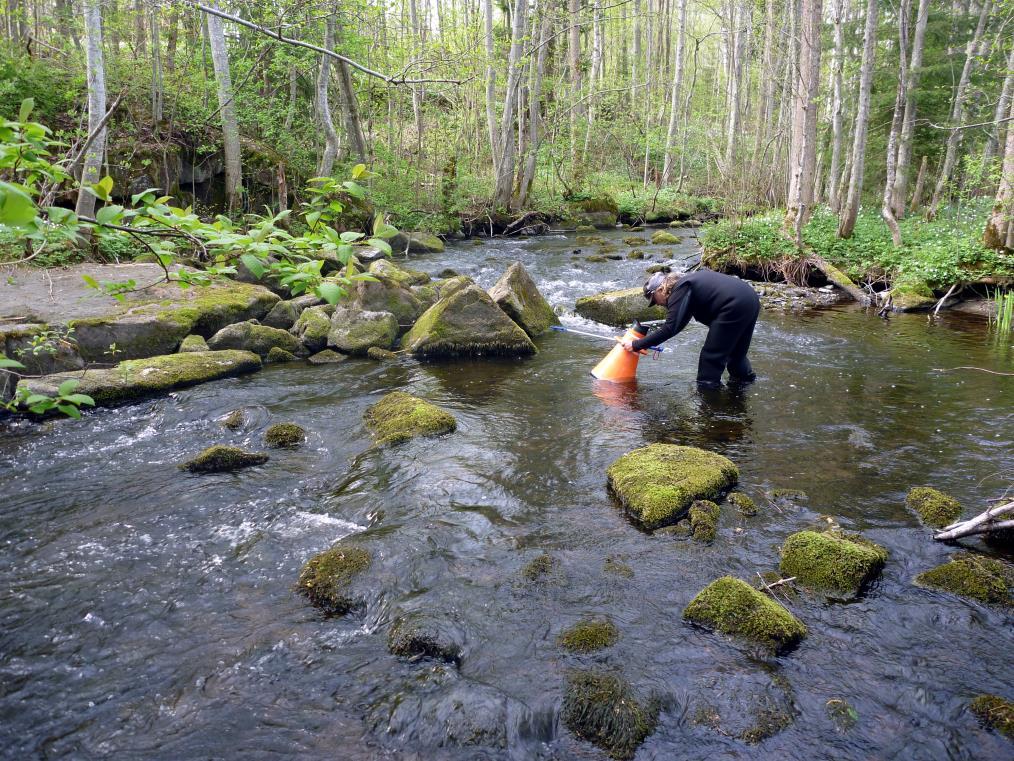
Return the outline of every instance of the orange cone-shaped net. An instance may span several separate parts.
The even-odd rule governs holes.
[[[606,357],[598,363],[591,372],[594,377],[601,380],[616,382],[629,382],[635,379],[640,353],[626,351],[621,344],[617,343]],[[633,340],[643,338],[644,334],[637,332],[633,328],[629,328],[624,336]]]

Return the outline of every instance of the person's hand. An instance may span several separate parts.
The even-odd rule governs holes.
[[[621,344],[624,349],[629,352],[633,352],[635,351],[632,345],[633,341],[632,339],[626,338],[621,340]]]

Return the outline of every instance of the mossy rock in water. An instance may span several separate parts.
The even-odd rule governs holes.
[[[670,266],[662,264],[654,264],[649,266],[645,270],[645,274],[649,275],[657,272],[668,273],[672,271]]]
[[[906,505],[918,513],[923,523],[934,528],[942,528],[954,522],[959,518],[962,508],[957,500],[935,489],[928,487],[915,487],[910,490],[906,498]]]
[[[429,273],[401,266],[387,259],[382,259],[372,263],[368,269],[369,273],[379,278],[381,277],[389,279],[402,286],[407,287],[429,283],[431,279]]]
[[[641,700],[626,680],[614,673],[596,670],[575,670],[568,674],[561,716],[566,727],[578,737],[596,745],[614,759],[633,759],[636,749],[655,731],[660,706],[656,700]]]
[[[471,285],[475,285],[474,280],[466,275],[458,275],[446,280],[439,281],[434,284],[438,291],[439,298],[447,298],[462,289]]]
[[[298,360],[295,354],[279,347],[271,347],[265,360],[266,363],[286,363]]]
[[[186,353],[204,351],[210,350],[206,340],[202,336],[195,334],[190,334],[184,338],[179,348],[179,353]]]
[[[192,459],[179,465],[180,469],[196,473],[210,473],[230,471],[263,464],[269,460],[268,454],[249,452],[237,447],[225,445],[214,445],[204,450]]]
[[[635,248],[645,244],[648,242],[646,238],[635,236],[631,236],[629,237],[625,237],[623,240],[627,245]]]
[[[539,291],[535,283],[520,262],[513,262],[492,288],[488,292],[492,300],[520,327],[531,337],[537,336],[553,326],[559,324],[559,320],[552,308]]]
[[[271,327],[285,330],[289,330],[296,322],[301,312],[293,300],[286,300],[277,302],[261,321],[262,324]]]
[[[683,619],[725,633],[749,639],[775,652],[784,651],[799,642],[807,633],[805,625],[781,605],[741,580],[730,576],[726,576],[716,580],[703,589],[684,610]]]
[[[558,642],[561,647],[571,652],[586,653],[595,651],[610,647],[619,639],[619,631],[609,618],[585,618],[564,631],[558,638]]]
[[[576,236],[575,241],[579,245],[585,246],[598,245],[606,245],[607,241],[603,238],[599,236]]]
[[[427,657],[455,664],[460,663],[462,651],[461,635],[451,621],[428,615],[415,613],[400,617],[394,623],[389,631],[388,648],[391,653],[397,656],[413,658]]]
[[[367,312],[389,312],[395,316],[402,330],[414,323],[427,308],[425,304],[413,291],[385,277],[380,277],[377,282],[360,281],[348,306]]]
[[[798,712],[794,692],[788,681],[773,669],[740,669],[733,667],[725,667],[706,674],[694,683],[690,691],[690,713],[693,723],[706,726],[727,737],[734,737],[749,744],[756,744],[780,732],[792,724]]]
[[[727,500],[737,507],[742,514],[749,516],[753,516],[757,514],[758,510],[754,501],[747,494],[740,492],[734,492],[727,495]]]
[[[304,443],[306,437],[305,430],[300,426],[293,423],[287,422],[283,423],[274,424],[267,428],[265,432],[265,442],[269,447],[280,448],[296,448]]]
[[[80,380],[75,392],[92,396],[97,406],[106,406],[133,401],[204,382],[261,370],[261,360],[256,354],[245,351],[230,350],[174,354],[124,361],[112,368],[77,371],[47,375],[40,378],[22,379],[17,386],[32,392],[57,397],[60,384],[69,379]]]
[[[630,260],[640,260],[644,259],[645,255],[643,251],[639,249],[634,249],[627,254],[626,258]]]
[[[625,578],[633,578],[635,575],[634,569],[629,565],[616,558],[611,556],[606,558],[603,565],[603,571],[611,574]]]
[[[310,356],[307,361],[313,365],[338,364],[347,360],[348,356],[330,349],[325,349]]]
[[[996,695],[984,694],[972,700],[969,705],[970,709],[986,727],[998,730],[1009,739],[1014,740],[1014,703]]]
[[[245,415],[242,409],[232,410],[223,420],[222,424],[226,429],[235,431],[241,428],[245,422]]]
[[[651,235],[651,243],[658,245],[672,245],[680,243],[681,239],[677,236],[664,230],[659,230]]]
[[[588,232],[595,232],[596,228],[592,225],[579,225],[575,228],[575,232],[581,233]]]
[[[366,352],[366,356],[377,361],[395,361],[399,358],[395,352],[375,346],[370,346]]]
[[[937,300],[929,286],[924,281],[904,281],[896,283],[890,291],[892,309],[896,311],[915,311],[929,309],[935,305]]]
[[[366,424],[376,438],[378,445],[388,445],[400,443],[419,436],[433,436],[453,432],[456,428],[456,420],[452,415],[434,404],[401,391],[396,391],[388,394],[367,409],[364,418]]]
[[[300,349],[300,342],[287,331],[248,322],[244,322],[227,326],[218,332],[208,340],[208,346],[213,350],[222,350],[235,349],[251,351],[262,357],[266,357],[272,348],[276,347],[294,353]]]
[[[640,287],[615,291],[609,291],[578,298],[574,307],[580,316],[605,324],[621,327],[626,327],[635,320],[647,321],[665,318],[665,308],[649,305],[645,299]]]
[[[301,570],[296,588],[310,600],[311,604],[330,615],[343,615],[362,606],[363,597],[358,590],[356,582],[371,566],[372,556],[365,548],[347,544],[339,544],[309,559]]]
[[[385,349],[391,348],[399,333],[399,324],[397,319],[391,312],[370,312],[353,309],[336,309],[331,319],[331,329],[328,335],[328,346],[343,353],[355,355],[365,355],[368,349],[375,346]]]
[[[558,566],[558,561],[546,552],[529,561],[521,570],[521,575],[524,581],[530,583],[542,581],[554,573]]]
[[[423,314],[402,340],[402,345],[416,356],[435,358],[500,355],[507,356],[522,356],[536,353],[536,348],[527,334],[497,306],[486,292],[476,285],[470,285],[437,302]]]
[[[859,593],[863,587],[878,576],[884,565],[888,554],[886,550],[876,544],[838,532],[801,531],[788,537],[782,547],[780,569],[784,577],[794,577],[801,584],[839,596],[853,596]]]
[[[315,306],[303,310],[290,331],[299,339],[307,352],[314,353],[321,351],[326,347],[328,335],[331,329],[331,316],[333,309],[326,306]]]
[[[407,251],[413,253],[442,253],[445,249],[444,242],[438,236],[424,232],[400,232],[389,240],[389,243],[394,250],[400,252]]]
[[[690,507],[688,514],[693,539],[700,542],[708,543],[713,542],[717,532],[717,523],[720,512],[718,504],[709,500],[695,500]]]
[[[915,581],[918,585],[963,596],[988,604],[1006,608],[1014,607],[1014,567],[1002,560],[989,558],[971,553],[959,553],[949,561],[917,576]]]
[[[694,500],[716,498],[738,480],[738,468],[724,456],[691,447],[663,444],[653,444],[620,456],[608,469],[608,486],[630,516],[645,529],[650,530],[676,522],[686,514]]]
[[[591,255],[585,258],[587,262],[594,263],[598,263],[607,262],[607,257],[600,255]]]

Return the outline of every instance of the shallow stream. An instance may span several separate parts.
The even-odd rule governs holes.
[[[0,437],[0,755],[9,758],[222,759],[599,759],[605,754],[569,734],[558,718],[567,669],[598,663],[621,672],[643,695],[654,694],[664,703],[658,728],[639,750],[637,759],[975,759],[1011,757],[1009,740],[980,727],[965,705],[982,691],[1014,698],[1014,630],[1010,614],[913,586],[911,579],[956,551],[936,543],[903,504],[909,486],[934,484],[977,513],[1014,475],[1014,382],[978,371],[934,372],[961,365],[1010,372],[1014,353],[991,340],[980,320],[956,315],[900,315],[884,321],[849,307],[802,314],[763,312],[751,355],[760,380],[744,391],[700,394],[692,382],[705,329],[695,325],[668,343],[676,353],[642,364],[637,387],[600,386],[587,374],[609,344],[565,333],[543,335],[534,359],[430,364],[352,360],[336,366],[273,366],[249,376],[201,385],[144,403],[6,431]],[[880,543],[892,553],[882,576],[863,598],[847,605],[800,597],[786,603],[810,629],[795,651],[775,658],[681,622],[682,609],[705,584],[726,573],[748,580],[777,567],[779,543],[826,515]],[[605,491],[605,469],[619,455],[650,442],[689,444],[724,453],[741,468],[740,487],[762,507],[755,518],[724,505],[717,539],[711,546],[646,535],[624,519]],[[449,266],[489,287],[511,258],[521,259],[552,303],[570,308],[578,296],[641,283],[646,261],[585,262],[571,238],[551,237],[460,246],[409,263],[435,273]],[[364,616],[325,620],[292,589],[305,559],[354,532],[367,532],[380,557],[381,586]],[[361,421],[365,407],[396,388],[416,393],[452,411],[460,425],[455,434],[374,452]],[[260,449],[266,424],[293,420],[310,432],[304,449],[273,452],[267,465],[234,474],[193,476],[175,465],[218,441]],[[465,645],[460,668],[429,660],[400,660],[386,651],[392,618],[409,609],[437,612]],[[560,631],[587,615],[609,615],[621,632],[616,645],[592,656],[569,656],[555,644]],[[765,709],[794,717],[789,727],[756,745],[735,738]],[[545,551],[559,559],[557,576],[536,586],[523,583],[521,568]],[[849,730],[831,720],[826,705],[845,699],[859,716]],[[220,420],[237,407],[247,412],[244,428],[227,432]],[[805,491],[796,501],[767,499],[776,487]],[[609,330],[570,315],[565,324],[607,334]],[[674,254],[693,256],[691,232]]]

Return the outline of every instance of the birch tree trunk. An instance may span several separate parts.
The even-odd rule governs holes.
[[[882,200],[881,214],[891,232],[894,247],[902,244],[900,229],[892,208],[898,158],[898,141],[904,115],[907,86],[907,57],[908,25],[910,10],[910,0],[902,0],[898,15],[899,35],[899,53],[898,82],[892,122],[887,143],[886,177]]]
[[[584,114],[584,107],[581,100],[582,83],[581,62],[581,43],[580,0],[568,0],[568,14],[567,21],[570,26],[568,56],[571,90],[570,96],[575,103],[570,111],[570,149],[572,173],[577,173],[578,168],[577,155],[577,129],[579,120]]]
[[[329,102],[330,64],[330,56],[322,54],[316,84],[316,106],[318,114],[325,136],[325,146],[315,174],[320,177],[327,177],[331,175],[340,146],[340,139],[335,129]],[[323,46],[326,50],[332,50],[334,45],[335,21],[335,10],[333,5],[325,20],[325,30]]]
[[[841,215],[837,232],[839,238],[850,238],[854,229],[860,203],[864,173],[864,161],[875,53],[878,11],[878,0],[868,0],[866,13],[859,99],[853,137],[851,172],[846,200]]]
[[[774,0],[765,0],[765,26],[761,68],[762,88],[761,102],[757,112],[757,120],[755,128],[755,134],[756,138],[754,147],[751,173],[755,178],[762,161],[762,156],[766,153],[770,122],[774,109],[774,99],[776,80],[773,63],[774,49],[775,5]]]
[[[816,146],[816,117],[820,69],[822,0],[802,0],[800,16],[800,51],[798,59],[799,65],[795,86],[789,186],[787,196],[786,229],[793,231],[797,245],[801,243],[802,231],[812,212],[812,199]]]
[[[241,178],[241,152],[238,127],[233,98],[228,55],[222,19],[212,14],[205,14],[207,19],[207,30],[217,87],[217,92],[223,130],[223,145],[225,165],[225,189],[228,208],[230,212],[239,208],[240,195],[242,191]],[[217,0],[210,0],[211,7],[218,8]]]
[[[288,131],[292,126],[295,114],[298,89],[298,70],[294,64],[290,64],[288,73],[289,85],[289,93],[288,106],[285,119],[283,125],[283,130]]]
[[[675,143],[679,121],[682,109],[680,108],[685,65],[685,49],[687,0],[680,0],[679,11],[679,24],[677,36],[677,43],[674,64],[674,73],[670,109],[670,115],[665,144],[663,168],[661,183],[667,186],[672,180],[672,172],[674,165],[673,148]]]
[[[996,249],[1014,250],[1014,121],[1008,125],[1001,177],[992,211],[985,228],[983,240],[986,246]],[[1014,100],[1012,100],[1008,114],[1009,118],[1014,119]]]
[[[961,142],[964,130],[960,129],[963,125],[965,113],[965,96],[978,55],[983,35],[992,6],[992,0],[983,0],[976,29],[966,48],[966,58],[952,104],[951,115],[951,131],[948,137],[944,161],[939,174],[927,215],[929,219],[935,218],[948,186],[957,156],[957,152]]]
[[[909,178],[911,170],[911,156],[915,122],[916,107],[915,98],[922,66],[923,52],[930,0],[919,0],[918,8],[910,61],[908,68],[903,120],[897,146],[897,166],[892,193],[892,210],[896,219],[903,218],[906,210]]]
[[[745,30],[738,28],[745,22],[743,17],[747,11],[734,2],[729,4],[730,14],[730,62],[727,96],[728,112],[726,139],[725,164],[725,172],[728,173],[731,169],[735,153],[739,128],[740,96],[740,89],[743,67],[744,40],[746,36]]]
[[[522,176],[519,185],[517,207],[524,208],[527,204],[534,180],[541,139],[539,129],[541,118],[541,96],[545,72],[545,63],[551,37],[553,13],[551,8],[542,6],[538,40],[538,50],[530,90],[528,136],[528,151]]]
[[[517,151],[515,137],[514,120],[519,97],[519,85],[523,68],[520,60],[525,34],[525,27],[527,16],[527,0],[515,0],[514,12],[512,22],[512,39],[507,68],[507,85],[500,127],[500,134],[502,149],[498,172],[495,179],[494,206],[509,206],[512,193]]]
[[[106,127],[100,128],[106,109],[106,90],[102,41],[101,0],[83,0],[87,75],[88,119],[88,133],[98,132],[85,152],[81,178],[82,184],[93,184],[99,181],[106,140]],[[75,209],[76,215],[91,217],[95,215],[96,196],[81,189],[78,194]]]
[[[369,149],[363,128],[356,94],[349,65],[344,61],[338,61],[336,65],[337,69],[337,78],[342,98],[344,121],[352,152],[360,163],[366,163],[369,156]]]
[[[835,213],[840,212],[840,200],[839,196],[841,153],[843,137],[842,123],[843,111],[843,102],[842,93],[845,46],[844,35],[844,18],[847,6],[847,0],[836,0],[833,19],[834,31],[834,48],[832,62],[832,103],[831,107],[832,125],[832,136],[831,155],[827,186],[828,204]]]
[[[994,123],[990,131],[983,153],[982,164],[984,172],[988,172],[991,164],[996,156],[1000,144],[1001,134],[1001,122],[1007,113],[1014,88],[1014,44],[1012,44],[1006,66],[1006,73],[1000,95],[994,113],[993,119]]]
[[[163,117],[163,106],[164,98],[160,36],[159,31],[159,18],[157,13],[153,10],[150,17],[152,52],[152,77],[151,96],[152,118],[155,133],[158,133],[158,126]]]
[[[484,14],[484,39],[486,58],[486,115],[494,177],[499,176],[500,141],[497,127],[495,102],[496,94],[496,76],[492,0],[484,0],[483,8]]]

